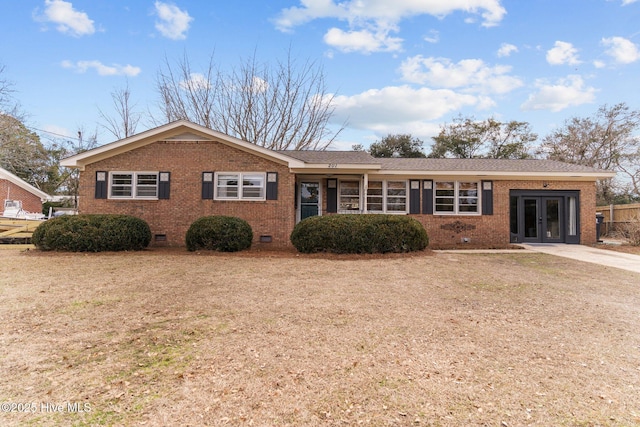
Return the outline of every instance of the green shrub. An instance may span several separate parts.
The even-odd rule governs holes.
[[[253,232],[251,226],[244,220],[236,217],[222,216],[206,216],[198,219],[191,224],[186,234],[186,246],[189,251],[202,250],[213,250],[225,252],[232,252],[239,251],[250,248],[253,240]]]
[[[128,215],[94,214],[87,214],[74,216],[69,215],[51,219],[44,222],[35,230],[32,236],[32,242],[38,249],[46,251],[51,250],[79,252],[91,252],[141,250],[147,247],[151,240],[151,232],[149,226],[144,220]]]
[[[410,217],[405,216],[369,214],[370,215],[341,215],[319,216],[307,218],[296,225],[290,237],[291,241],[298,251],[305,253],[327,252],[338,253],[384,253],[393,252],[397,253],[424,250],[428,245],[428,237],[426,231],[420,222]]]

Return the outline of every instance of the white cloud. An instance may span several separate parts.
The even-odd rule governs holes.
[[[555,85],[539,79],[536,83],[538,91],[530,95],[527,101],[520,106],[525,111],[532,110],[549,110],[553,112],[557,112],[572,106],[576,106],[594,102],[596,89],[592,87],[586,87],[582,78],[577,75],[571,75],[566,78],[558,80]]]
[[[468,59],[462,60],[457,63],[452,63],[448,58],[435,58],[431,57],[425,58],[421,54],[407,59],[399,66],[403,81],[422,85],[426,84],[443,88],[461,88],[468,92],[490,94],[503,94],[511,91],[523,85],[521,80],[508,74],[511,70],[511,66],[497,65],[492,67],[487,65],[480,59]]]
[[[330,18],[347,19],[348,12],[343,4],[335,5],[332,0],[301,0],[302,7],[294,7],[283,9],[280,13],[279,17],[274,20],[277,29],[284,32],[289,32],[295,27],[311,21],[315,19],[326,18]]]
[[[61,0],[45,0],[45,7],[43,15],[35,17],[36,20],[57,24],[57,30],[63,33],[69,34],[76,37],[93,34],[95,32],[94,21],[90,19],[86,13],[74,10],[72,3]]]
[[[155,8],[159,19],[156,23],[155,28],[165,37],[175,40],[179,40],[186,39],[186,32],[190,29],[190,24],[193,19],[186,10],[184,11],[172,4],[156,1],[155,4]]]
[[[438,43],[440,39],[439,31],[431,29],[433,30],[430,30],[427,36],[424,36],[424,40],[430,43]]]
[[[325,34],[324,39],[325,43],[343,52],[353,52],[355,51],[367,54],[374,52],[387,51],[398,51],[401,47],[402,39],[398,38],[390,37],[387,32],[381,31],[374,33],[367,30],[355,31],[346,31],[336,28],[332,28]]]
[[[639,0],[623,0],[622,3],[623,7],[624,6],[634,3]]]
[[[124,76],[135,77],[141,72],[141,68],[129,65],[124,66],[116,64],[109,66],[103,64],[99,61],[95,60],[89,61],[79,61],[75,63],[66,60],[61,63],[62,67],[74,70],[75,72],[84,73],[91,69],[95,69],[99,76]]]
[[[637,45],[625,38],[621,37],[612,37],[608,38],[602,38],[601,44],[608,48],[606,52],[609,56],[613,57],[616,62],[623,64],[628,64],[640,60],[640,51]]]
[[[517,53],[519,49],[515,45],[507,43],[502,43],[497,53],[498,57],[507,57],[511,55],[513,53]]]
[[[300,0],[300,6],[283,9],[274,20],[275,25],[280,31],[289,32],[296,27],[317,19],[328,18],[337,19],[348,23],[349,31],[333,29],[331,34],[325,35],[325,41],[332,36],[340,36],[340,40],[345,40],[347,34],[354,38],[374,35],[378,38],[387,42],[380,44],[387,47],[383,50],[399,50],[401,39],[392,38],[388,36],[390,31],[398,31],[398,24],[404,19],[425,14],[441,18],[451,13],[460,11],[481,16],[483,20],[482,25],[488,27],[497,25],[503,18],[506,13],[499,0],[451,0],[445,1],[431,0],[427,1],[411,0],[395,0],[391,3],[387,0],[347,0],[337,3],[332,0]],[[363,41],[353,39],[349,46],[355,46]],[[370,50],[352,48],[347,51],[356,51],[366,52]],[[375,38],[367,43],[374,43]],[[385,34],[381,39],[380,34]]]
[[[261,77],[253,76],[252,78],[251,87],[247,90],[253,93],[266,93],[269,88],[269,83]]]
[[[375,130],[378,134],[395,133],[404,129],[403,133],[410,132],[415,135],[423,135],[426,129],[434,130],[438,127],[429,121],[440,119],[447,114],[461,109],[465,107],[485,107],[486,98],[467,94],[462,94],[446,89],[413,88],[407,85],[386,87],[381,89],[373,89],[351,96],[336,96],[333,101],[336,108],[332,120],[336,123],[348,122],[350,128],[365,130]]]
[[[211,83],[204,74],[198,73],[191,73],[189,80],[182,81],[179,83],[180,87],[184,90],[205,90],[211,88]]]
[[[546,58],[548,63],[552,65],[561,65],[565,64],[572,65],[577,65],[582,62],[578,59],[577,49],[570,43],[561,41],[556,41],[554,47],[547,52]]]

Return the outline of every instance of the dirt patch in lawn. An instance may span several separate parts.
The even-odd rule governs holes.
[[[640,275],[551,256],[526,252],[504,254],[424,253],[403,257],[394,256],[331,258],[276,254],[255,256],[158,250],[121,254],[71,254],[0,251],[0,391],[0,425],[195,425],[419,425],[442,426],[477,425],[513,426],[532,425],[628,426],[640,424]]]

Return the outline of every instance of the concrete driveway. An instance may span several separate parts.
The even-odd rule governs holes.
[[[594,263],[640,273],[640,255],[636,255],[596,248],[582,245],[541,243],[539,244],[519,244],[523,247],[528,250],[569,258],[581,261]]]

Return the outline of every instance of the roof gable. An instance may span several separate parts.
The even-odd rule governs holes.
[[[42,191],[28,183],[12,173],[0,167],[0,179],[8,181],[21,188],[38,197],[43,201],[49,199],[50,197],[48,194]],[[0,197],[4,197],[6,195],[0,195]]]
[[[63,166],[80,168],[82,171],[86,165],[112,157],[158,141],[213,141],[222,143],[280,163],[287,164],[291,167],[304,165],[301,161],[272,150],[251,143],[185,120],[179,120],[140,133],[75,155],[64,159],[59,163]]]

